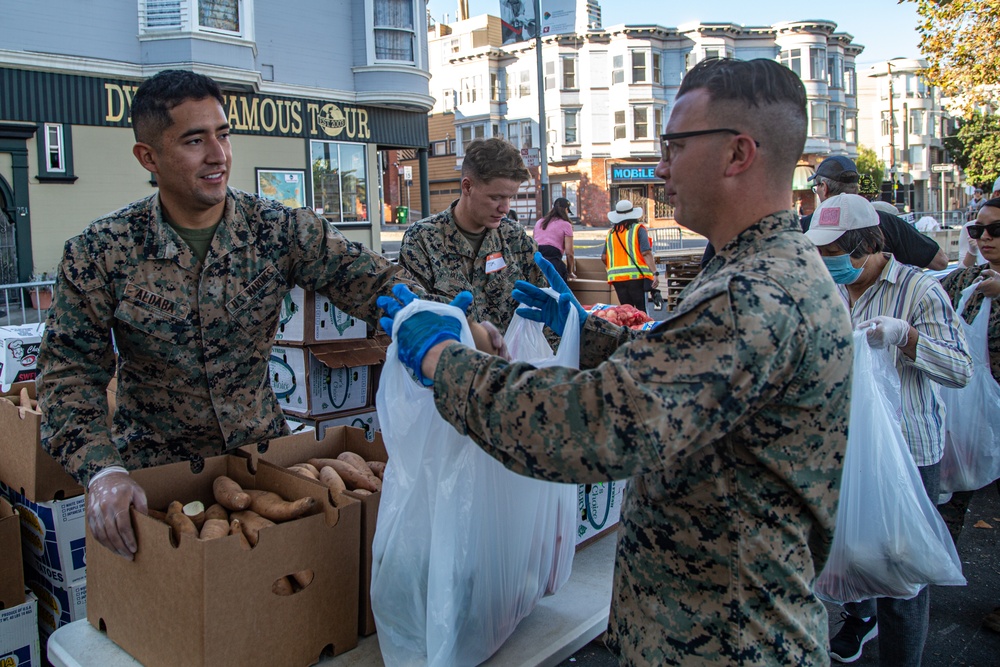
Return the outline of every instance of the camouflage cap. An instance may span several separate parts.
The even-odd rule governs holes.
[[[880,193],[880,186],[872,176],[868,174],[863,173],[859,175],[859,194],[867,199],[871,200]]]

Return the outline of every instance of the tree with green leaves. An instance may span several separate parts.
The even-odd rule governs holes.
[[[920,48],[929,65],[925,73],[928,82],[939,89],[946,96],[954,98],[966,117],[977,107],[989,106],[996,109],[1000,94],[1000,0],[905,0],[916,4],[920,20],[917,28],[921,37]]]
[[[944,139],[944,143],[954,162],[964,170],[967,182],[981,187],[988,192],[992,189],[992,184],[1000,173],[1000,116],[993,114],[984,114],[977,111],[961,122],[956,134]]]
[[[860,145],[858,147],[858,155],[855,163],[860,174],[869,174],[876,184],[882,184],[885,173],[885,163],[878,156],[875,150],[871,148]]]

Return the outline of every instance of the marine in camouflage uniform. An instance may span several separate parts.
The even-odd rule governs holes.
[[[558,482],[591,482],[629,478],[620,526],[608,644],[627,665],[827,665],[827,613],[810,588],[826,560],[832,541],[847,428],[852,350],[850,323],[826,271],[814,246],[801,232],[793,210],[763,218],[727,244],[683,294],[680,308],[650,333],[638,333],[593,317],[587,318],[581,343],[581,371],[511,364],[456,344],[444,348],[434,376],[435,403],[442,416],[515,472]]]
[[[331,224],[307,209],[291,209],[273,201],[229,188],[224,214],[202,266],[186,242],[164,221],[156,194],[96,221],[66,244],[52,307],[41,346],[37,386],[43,412],[42,441],[45,448],[83,485],[98,471],[112,465],[133,469],[179,461],[197,461],[238,447],[289,433],[268,378],[268,365],[282,300],[294,284],[328,297],[337,307],[375,326],[377,322],[376,296],[390,294],[391,285],[401,281],[420,291],[399,267],[339,233]],[[107,428],[105,388],[116,368],[111,333],[119,351],[117,405],[112,429]]]
[[[450,300],[463,290],[468,290],[475,296],[468,313],[470,321],[490,321],[501,331],[505,331],[519,304],[510,296],[516,280],[525,280],[539,286],[548,285],[532,258],[538,247],[521,226],[505,218],[497,229],[488,229],[479,252],[474,252],[473,246],[458,229],[454,214],[457,199],[448,209],[411,225],[405,233],[400,248],[398,261],[427,291]],[[501,254],[506,265],[498,271],[487,273],[487,258]]]

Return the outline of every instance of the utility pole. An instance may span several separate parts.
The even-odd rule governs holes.
[[[544,67],[542,53],[541,19],[541,0],[534,0],[535,26],[535,45],[537,61],[538,100],[539,154],[539,177],[541,193],[541,209],[538,213],[538,217],[544,216],[549,209],[549,184],[547,166],[547,127],[544,98]]]
[[[893,105],[893,91],[892,64],[890,60],[887,62],[888,72],[889,119],[890,164],[890,170],[892,182],[892,203],[895,205],[897,201],[897,180],[896,176],[895,143],[894,137],[895,131],[895,121]]]

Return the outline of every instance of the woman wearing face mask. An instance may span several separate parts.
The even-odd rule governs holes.
[[[861,196],[843,193],[824,200],[814,213],[807,235],[816,245],[847,306],[855,327],[865,329],[870,347],[892,349],[901,383],[902,429],[929,498],[936,504],[939,488],[939,465],[944,449],[944,405],[940,399],[938,386],[959,387],[967,385],[972,373],[972,363],[960,323],[947,294],[936,280],[882,252],[884,243],[874,208]],[[841,662],[851,662],[859,657],[865,641],[880,634],[880,662],[884,665],[919,665],[928,627],[930,587],[926,587],[912,600],[880,598],[845,605],[844,623],[830,644],[830,656]]]

